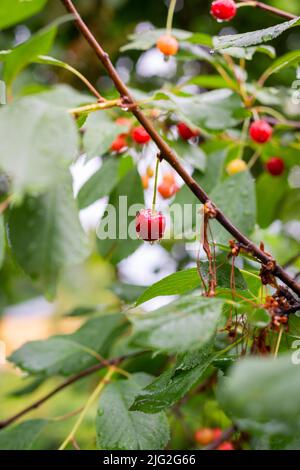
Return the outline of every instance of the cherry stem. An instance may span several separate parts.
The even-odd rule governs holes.
[[[167,34],[170,34],[171,36],[173,20],[177,0],[170,0],[169,8],[168,11],[167,22],[166,26]]]
[[[243,126],[241,140],[238,157],[240,159],[242,159],[247,140],[248,131],[250,122],[250,119],[248,118],[246,119],[245,120]]]
[[[271,13],[281,17],[282,18],[290,20],[297,18],[295,17],[297,16],[290,13],[272,6],[266,4],[262,2],[258,1],[249,2],[249,0],[240,0],[241,3],[247,4],[248,6],[252,6],[256,8],[259,8],[263,10]],[[248,4],[251,3],[251,5]]]
[[[276,345],[274,353],[274,359],[276,359],[277,358],[280,346],[283,333],[284,329],[284,328],[281,324],[281,326],[278,336]]]
[[[155,212],[156,208],[156,203],[157,191],[158,177],[159,169],[159,165],[160,161],[159,158],[157,158],[155,172],[154,189],[153,196],[152,207],[152,211]]]

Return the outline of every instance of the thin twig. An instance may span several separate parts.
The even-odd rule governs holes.
[[[287,261],[284,263],[283,268],[285,268],[285,269],[289,267],[295,263],[300,257],[300,252],[298,252]]]
[[[294,15],[290,13],[285,11],[266,4],[262,2],[256,1],[252,1],[254,7],[259,8],[263,10],[285,19],[291,20],[296,18],[296,15]],[[239,0],[239,2],[245,3],[249,3],[249,0]]]
[[[3,429],[15,422],[25,415],[34,410],[38,408],[47,401],[58,393],[81,379],[86,377],[100,370],[110,366],[115,366],[128,359],[130,359],[144,353],[145,352],[138,352],[130,355],[126,355],[111,359],[104,362],[96,364],[78,373],[73,375],[52,390],[41,398],[36,401],[16,414],[10,417],[5,420],[0,421],[0,429]]]
[[[233,426],[224,431],[220,437],[214,441],[210,445],[205,448],[205,450],[217,450],[218,447],[224,442],[230,439],[235,432],[237,432],[237,428],[234,424]]]

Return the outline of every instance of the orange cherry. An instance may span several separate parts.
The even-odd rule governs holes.
[[[149,185],[149,178],[147,174],[146,174],[141,177],[142,183],[142,185],[145,190],[148,189]]]
[[[169,56],[176,55],[178,51],[179,47],[179,46],[178,42],[176,38],[168,34],[165,34],[160,37],[157,42],[157,47],[164,55]]]
[[[204,428],[197,430],[194,435],[194,440],[199,444],[202,446],[206,446],[212,442],[214,441],[214,432],[212,429],[208,428]]]

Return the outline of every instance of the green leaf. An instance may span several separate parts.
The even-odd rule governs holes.
[[[278,218],[284,222],[288,222],[292,220],[300,220],[300,188],[295,188],[297,189],[292,189],[285,194],[284,199],[278,208]]]
[[[0,5],[0,29],[4,29],[16,24],[37,13],[45,6],[47,0],[31,0],[27,1],[17,0],[1,0]]]
[[[186,270],[177,272],[166,277],[149,287],[138,299],[136,303],[137,306],[145,302],[158,296],[178,295],[186,293],[194,289],[202,287],[200,276],[197,268],[192,268]],[[230,277],[231,267],[228,263],[223,265],[217,269],[218,287],[230,288]],[[235,280],[237,289],[246,289],[247,286],[242,276],[237,268],[235,268]],[[208,263],[201,263],[201,270],[204,277],[208,274]]]
[[[6,57],[3,75],[4,80],[9,87],[22,70],[29,64],[35,61],[36,58],[41,54],[46,54],[51,48],[57,32],[57,24],[48,26],[32,36],[26,41],[15,47],[7,57]]]
[[[175,112],[182,120],[192,127],[197,127],[209,131],[218,131],[236,126],[244,118],[247,113],[240,99],[240,97],[228,89],[221,89],[204,93],[194,96],[178,96],[168,92],[161,92],[156,94],[154,98],[157,100],[157,104],[160,108]]]
[[[97,231],[98,238],[97,243],[99,253],[104,257],[109,259],[114,265],[131,254],[140,246],[141,241],[136,238],[135,221],[136,212],[140,210],[144,205],[144,192],[141,183],[141,179],[136,167],[124,176],[110,196],[109,205],[110,210],[106,211]],[[130,215],[126,213],[130,207]],[[115,208],[115,212],[110,209]]]
[[[300,379],[299,366],[292,363],[291,353],[277,359],[260,357],[244,359],[233,367],[228,378],[224,379],[220,386],[218,395],[221,405],[234,421],[242,429],[270,434],[292,434],[300,430],[299,416],[300,412],[300,397],[299,393]]]
[[[222,54],[223,53],[239,59],[252,60],[255,54],[258,52],[268,55],[271,59],[276,57],[276,53],[275,49],[271,46],[261,45],[262,46],[249,47],[243,48],[245,47],[233,47],[218,51]]]
[[[137,297],[139,297],[143,292],[146,288],[145,286],[135,285],[125,283],[121,282],[115,282],[109,286],[109,289],[116,295],[120,298],[127,303],[131,303],[135,301]]]
[[[3,171],[12,177],[13,189],[19,196],[26,192],[35,192],[42,191],[56,183],[62,170],[68,167],[75,157],[77,153],[78,138],[76,126],[72,118],[67,113],[36,98],[26,97],[0,109],[0,165]]]
[[[129,411],[130,407],[134,401],[135,397],[146,384],[151,380],[150,376],[141,373],[135,374],[128,380],[121,380],[107,385],[100,397],[97,420],[96,418],[97,441],[98,448],[105,450],[153,450],[164,449],[169,440],[169,428],[167,419],[164,413],[159,413],[150,415],[137,411]]]
[[[53,105],[64,110],[67,110],[71,108],[78,107],[82,105],[89,104],[93,99],[90,95],[80,92],[79,92],[70,86],[61,84],[49,88],[51,89],[38,94],[37,96],[39,100],[51,105]]]
[[[26,381],[25,385],[21,386],[21,387],[14,390],[8,395],[15,398],[22,397],[28,395],[33,395],[31,394],[35,391],[44,383],[45,379],[46,378],[38,376],[33,379],[30,379],[26,378]]]
[[[202,172],[206,169],[206,156],[203,150],[197,145],[181,142],[183,141],[177,141],[175,142],[168,142],[176,153],[179,159],[181,159],[188,163],[195,169],[197,169]]]
[[[288,185],[286,179],[282,177],[277,177],[275,178],[267,173],[263,173],[258,179],[256,185],[257,214],[257,221],[261,228],[267,228],[274,220],[278,218],[278,206],[280,202],[283,198],[288,188]]]
[[[85,131],[83,139],[83,146],[88,158],[91,158],[97,156],[101,156],[107,152],[110,149],[111,145],[118,135],[120,135],[124,129],[123,127],[117,124],[109,119],[107,114],[100,112],[98,113],[94,113],[89,115],[85,124]]]
[[[280,57],[275,61],[272,64],[264,73],[263,76],[264,81],[266,81],[271,75],[279,72],[287,67],[296,66],[300,63],[300,51],[296,50],[288,53]]]
[[[37,439],[48,423],[47,420],[38,419],[24,422],[11,428],[3,429],[5,430],[0,431],[0,450],[11,450],[15,451],[28,450],[32,449]]]
[[[139,393],[130,409],[137,411],[142,411],[148,413],[156,413],[172,406],[188,393],[191,388],[193,387],[213,361],[214,356],[211,352],[211,348],[206,346],[198,351],[195,351],[178,358],[175,365],[163,373]]]
[[[40,55],[36,58],[35,62],[42,64],[45,64],[61,68],[71,73],[77,77],[86,85],[87,85],[87,80],[82,73],[81,73],[76,69],[68,64],[51,56]]]
[[[250,32],[241,34],[230,35],[226,35],[214,38],[214,46],[217,50],[221,49],[225,49],[231,47],[247,47],[259,44],[270,41],[276,38],[289,29],[298,26],[300,23],[300,18],[298,17],[296,18],[276,25],[265,29]]]
[[[29,276],[38,281],[50,295],[55,291],[55,287],[61,272],[64,268],[81,263],[89,254],[87,239],[79,222],[78,211],[73,197],[70,174],[66,174],[68,178],[60,178],[55,185],[47,192],[38,197],[26,196],[22,204],[13,206],[9,213],[9,238],[14,255],[20,265]]]
[[[270,315],[266,309],[262,308],[254,308],[256,309],[251,308],[247,314],[247,318],[250,324],[257,328],[266,328],[270,323],[271,319]]]
[[[129,36],[130,42],[121,48],[121,52],[132,50],[147,50],[156,45],[158,38],[163,35],[167,33],[165,29],[156,29],[154,30],[150,30],[142,32],[143,33],[133,34]],[[172,36],[176,37],[179,41],[183,40],[187,40],[194,35],[190,32],[176,29],[172,29]]]
[[[159,309],[149,313],[130,314],[129,319],[133,325],[133,342],[143,347],[169,353],[182,352],[197,349],[211,340],[214,335],[221,316],[223,303],[222,299],[201,297],[200,295],[196,297],[192,296],[185,296]]]
[[[111,314],[109,315],[96,317],[89,320],[80,328],[74,333],[69,335],[53,336],[46,340],[28,342],[12,354],[9,360],[22,369],[32,374],[47,377],[55,375],[59,375],[68,376],[72,374],[77,373],[97,362],[94,352],[106,357],[113,341],[121,332],[125,326],[124,317],[119,314]]]
[[[200,75],[192,78],[186,83],[189,84],[193,84],[203,88],[211,89],[215,89],[220,88],[220,89],[225,88],[228,86],[227,82],[221,77],[218,75]]]
[[[216,205],[218,206],[237,228],[247,236],[248,236],[253,232],[256,220],[256,203],[254,182],[249,172],[243,172],[229,178],[217,185],[211,194],[211,198]],[[213,238],[216,242],[226,245],[232,237],[222,226],[215,221],[211,222]]]
[[[92,176],[83,186],[80,190],[77,197],[78,199],[79,208],[83,209],[98,200],[106,196],[109,196],[112,191],[120,180],[122,178],[133,168],[133,161],[131,157],[125,157],[117,159],[112,157],[105,160],[100,169],[95,173]]]
[[[2,215],[0,217],[0,268],[3,264],[5,253],[5,242],[6,244],[5,235],[5,230],[4,219]]]

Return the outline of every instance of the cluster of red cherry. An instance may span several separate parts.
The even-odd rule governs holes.
[[[194,439],[196,443],[204,447],[207,446],[215,441],[216,441],[221,438],[222,434],[222,430],[219,428],[202,428],[198,430],[197,430],[194,435]],[[216,450],[229,451],[231,451],[235,450],[233,445],[231,441],[224,441],[218,446]]]
[[[249,132],[251,139],[255,142],[259,144],[264,144],[270,141],[272,137],[273,133],[273,129],[267,121],[263,120],[257,120],[251,124]],[[266,163],[265,167],[269,174],[273,176],[281,176],[284,172],[285,168],[285,164],[282,158],[278,157],[271,157]],[[244,160],[239,158],[234,160],[233,160],[228,164],[227,169],[228,174],[231,175],[247,170],[247,165]]]
[[[136,215],[136,230],[138,237],[146,241],[152,242],[162,239],[166,225],[166,220],[163,214],[154,210],[148,209],[144,209]],[[232,0],[214,0],[211,6],[211,15],[219,21],[228,21],[235,17],[237,10],[237,4]],[[252,140],[259,144],[265,144],[271,139],[273,132],[272,128],[266,120],[257,120],[251,124],[249,133]],[[176,55],[179,49],[179,44],[176,38],[168,33],[159,37],[156,44],[158,49],[166,56]],[[167,199],[173,196],[179,189],[172,173],[168,173],[163,176],[163,182],[157,187],[158,191],[163,198]],[[284,161],[279,157],[271,157],[266,164],[266,170],[273,176],[278,176],[282,175],[285,169]],[[131,134],[132,139],[138,144],[145,144],[149,142],[151,138],[143,127],[135,127]],[[190,129],[185,123],[181,122],[177,125],[178,135],[184,140],[189,140],[198,136],[200,132]],[[246,170],[247,166],[246,162],[240,158],[230,161],[227,167],[227,174],[232,175]],[[118,153],[122,152],[127,146],[128,134],[120,134],[112,145],[112,150]],[[149,185],[149,180],[153,175],[153,170],[148,167],[146,174],[142,176],[143,187],[147,189]],[[119,123],[123,125],[126,124],[123,119],[119,119]]]
[[[119,134],[112,144],[111,146],[111,150],[117,153],[121,153],[125,151],[128,146],[130,138],[137,144],[142,145],[146,144],[152,139],[148,133],[142,126],[138,126],[131,129],[132,125],[131,120],[127,118],[120,117],[115,122],[121,126],[127,127],[128,131],[124,133]]]

